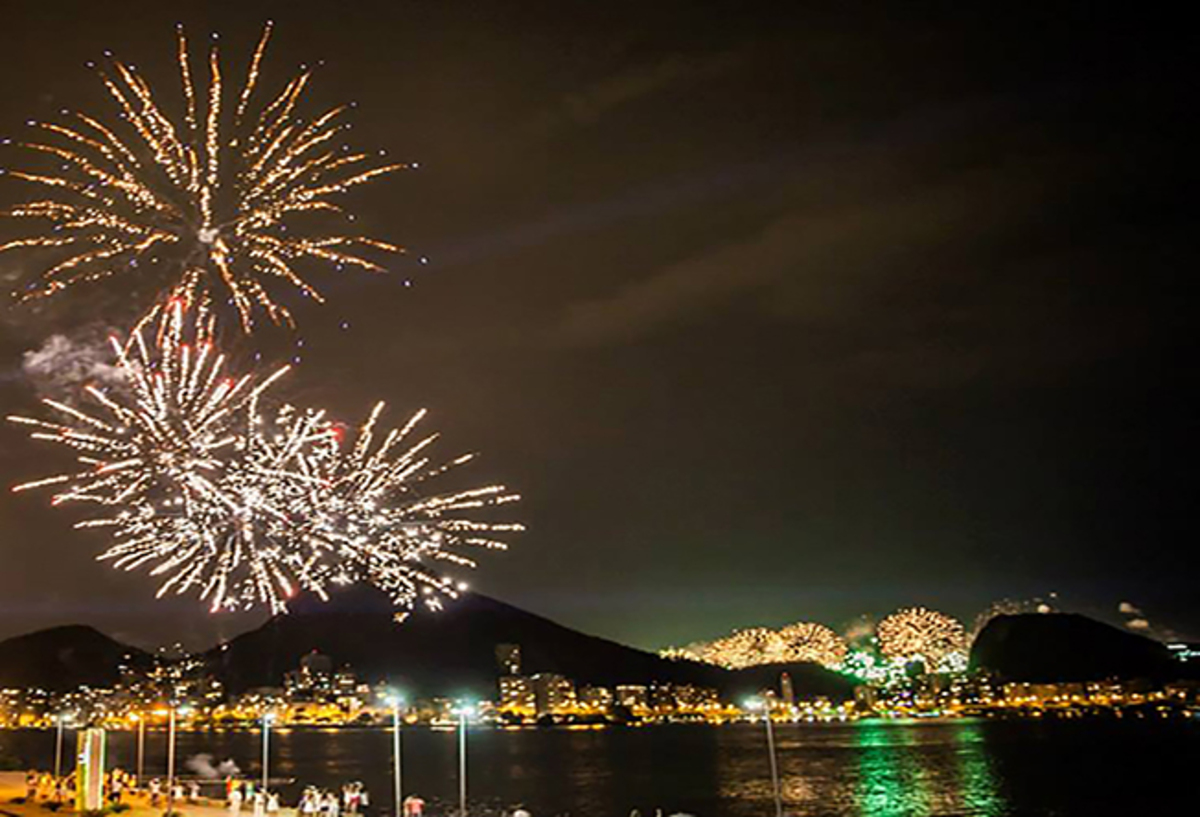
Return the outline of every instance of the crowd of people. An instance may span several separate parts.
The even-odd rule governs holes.
[[[370,797],[363,783],[357,781],[344,784],[338,792],[313,786],[306,787],[294,809],[284,807],[279,792],[258,785],[253,781],[229,776],[224,781],[224,805],[229,817],[282,817],[281,812],[288,811],[287,817],[360,817],[369,814]],[[109,805],[130,805],[141,802],[155,809],[176,809],[180,806],[201,804],[219,808],[221,804],[219,792],[215,799],[201,797],[201,783],[196,779],[176,779],[169,782],[157,777],[139,782],[135,776],[121,769],[113,769],[106,774],[104,782],[105,797]],[[31,802],[39,800],[64,805],[74,799],[76,792],[76,774],[58,775],[30,770],[26,776],[26,799]],[[401,812],[404,817],[424,817],[426,801],[413,793],[403,799]],[[504,817],[530,817],[529,810],[519,805],[511,810],[503,810]],[[642,817],[636,813],[630,817]]]
[[[140,787],[134,775],[118,768],[106,772],[103,784],[104,797],[109,805],[120,805],[126,803],[127,798],[140,794],[146,797],[151,807],[157,808],[170,802],[195,804],[201,801],[199,782],[191,781],[176,780],[170,787],[158,778],[151,779]],[[66,775],[56,776],[48,772],[30,770],[25,777],[27,799],[31,801],[40,800],[60,804],[67,803],[76,796],[77,779],[74,771]]]
[[[253,781],[244,781],[229,777],[225,784],[226,797],[225,801],[231,817],[238,817],[244,809],[253,813],[253,817],[277,817],[281,808],[280,797],[278,793],[263,787],[257,787]]]
[[[320,789],[314,786],[306,787],[297,806],[298,817],[340,817],[340,815],[357,815],[365,812],[369,804],[369,795],[361,782],[353,782],[343,786],[340,793]]]

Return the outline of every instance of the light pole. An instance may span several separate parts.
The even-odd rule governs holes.
[[[55,764],[55,771],[54,775],[56,780],[61,777],[61,771],[63,748],[65,714],[60,712],[57,716],[56,721],[56,741]]]
[[[399,694],[393,693],[387,698],[392,710],[393,744],[392,748],[393,762],[394,794],[394,811],[395,817],[401,817],[403,809],[402,784],[401,731],[400,710],[403,699]]]
[[[175,753],[176,727],[176,709],[174,705],[169,708],[168,749],[167,802],[166,814],[170,817],[173,811],[174,797]]]
[[[459,717],[459,813],[458,817],[467,817],[467,771],[466,754],[467,720],[473,713],[473,707],[469,704],[460,704],[456,711]]]
[[[137,747],[136,774],[136,787],[139,791],[143,787],[144,769],[144,751],[145,729],[145,718],[139,714],[134,714],[133,717],[138,724]]]
[[[176,757],[176,719],[177,713],[186,716],[190,711],[188,707],[178,708],[173,703],[168,709],[168,754],[167,807],[166,814],[171,815],[174,810]]]
[[[274,714],[270,712],[264,712],[262,720],[262,789],[265,795],[268,789],[269,779],[269,740],[270,726],[274,719]]]
[[[752,710],[762,710],[768,744],[769,758],[776,817],[783,817],[783,809],[776,754],[769,704],[765,699],[756,698],[747,701],[746,708]]]

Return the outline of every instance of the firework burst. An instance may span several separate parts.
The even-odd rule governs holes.
[[[255,50],[240,93],[228,100],[216,43],[207,54],[207,83],[194,80],[187,39],[181,26],[178,32],[178,59],[183,95],[183,119],[171,119],[148,82],[130,65],[111,58],[98,74],[116,104],[121,122],[114,126],[86,113],[75,113],[68,123],[32,122],[45,138],[22,145],[53,160],[53,171],[9,170],[8,175],[44,189],[45,197],[24,202],[4,214],[37,225],[29,234],[0,245],[0,251],[24,249],[47,251],[54,259],[20,297],[49,297],[78,283],[160,269],[175,271],[167,291],[207,309],[221,291],[238,313],[243,330],[250,331],[255,309],[262,309],[273,322],[292,324],[291,313],[271,292],[280,283],[319,301],[322,295],[301,276],[296,264],[310,260],[380,272],[386,271],[371,255],[402,252],[398,246],[346,230],[344,224],[354,218],[338,203],[342,193],[407,165],[381,162],[369,154],[334,145],[349,125],[343,121],[350,105],[340,105],[307,120],[296,113],[313,72],[305,68],[277,93],[256,107],[261,63],[273,28],[268,23]],[[343,226],[334,229],[316,230],[308,217],[317,213]]]
[[[672,648],[662,653],[668,657],[695,660],[718,665],[730,669],[736,669],[767,664],[810,662],[829,667],[837,666],[844,660],[847,652],[847,644],[832,629],[816,623],[799,622],[777,630],[759,627],[736,631],[730,635],[711,642],[701,642],[682,648]]]
[[[472,459],[469,455],[435,465],[427,453],[437,435],[414,442],[409,438],[424,412],[377,440],[378,405],[351,445],[344,442],[341,429],[321,412],[284,405],[272,410],[262,408],[267,391],[287,370],[286,366],[264,379],[225,376],[225,362],[211,344],[211,318],[193,319],[178,299],[145,319],[124,343],[112,343],[126,387],[114,394],[88,387],[89,410],[50,400],[44,401],[60,419],[9,418],[34,430],[31,436],[73,449],[83,468],[16,486],[15,491],[54,486],[54,503],[81,502],[102,506],[103,512],[77,526],[109,529],[114,541],[98,558],[124,570],[144,568],[160,581],[158,595],[196,593],[215,611],[267,606],[274,612],[286,612],[287,600],[302,588],[325,598],[330,585],[367,582],[386,590],[398,606],[410,607],[420,598],[433,609],[465,587],[439,567],[475,565],[458,550],[468,547],[504,548],[496,535],[522,529],[518,524],[475,521],[472,512],[518,499],[499,485],[439,493],[425,490],[432,480]]]
[[[876,632],[882,654],[889,658],[913,659],[919,657],[936,664],[949,655],[964,652],[967,645],[967,637],[962,625],[952,617],[923,607],[901,609],[881,620]]]
[[[474,561],[459,551],[470,548],[504,549],[507,545],[495,537],[499,534],[523,530],[520,524],[482,521],[470,518],[474,512],[519,500],[501,484],[440,493],[426,489],[430,482],[474,458],[470,453],[436,465],[428,452],[437,438],[436,433],[414,441],[413,432],[427,413],[421,409],[404,426],[379,434],[376,427],[385,404],[378,403],[351,444],[340,432],[322,435],[298,457],[293,469],[299,484],[307,487],[302,527],[295,533],[307,548],[334,555],[325,574],[334,583],[368,582],[388,592],[397,606],[410,607],[420,598],[433,609],[440,608],[442,597],[454,597],[467,586],[438,568],[445,565],[474,568]],[[281,439],[308,436],[312,418],[299,418]]]

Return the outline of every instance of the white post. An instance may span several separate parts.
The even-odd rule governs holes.
[[[764,721],[766,729],[769,753],[773,792],[774,796],[776,817],[783,817],[783,808],[777,762],[769,704],[764,701]]]
[[[264,713],[262,720],[262,789],[265,798],[268,789],[269,779],[269,734],[271,718],[269,713]]]
[[[167,815],[171,815],[174,809],[175,748],[176,736],[176,707],[172,704],[169,709],[168,763],[167,798]]]
[[[465,707],[461,707],[459,711],[460,719],[459,752],[459,817],[467,817],[467,785],[466,744],[467,722],[467,711]]]
[[[394,807],[395,817],[401,817],[403,808],[402,789],[401,733],[400,716],[400,702],[397,698],[392,700],[393,728],[393,765],[394,787]]]
[[[145,717],[139,714],[138,721],[137,756],[136,785],[139,790],[143,787],[144,781],[144,751],[145,729]]]
[[[58,713],[56,721],[56,742],[55,765],[55,771],[54,775],[56,780],[61,777],[61,769],[63,746],[64,717],[62,713]]]

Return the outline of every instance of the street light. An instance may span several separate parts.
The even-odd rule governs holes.
[[[168,708],[169,725],[167,800],[167,815],[171,815],[174,810],[175,776],[176,765],[175,761],[176,751],[176,719],[177,713],[184,716],[190,714],[190,708],[186,707],[178,708],[173,704]]]
[[[769,758],[776,817],[783,817],[783,809],[773,731],[768,702],[760,698],[751,698],[746,703],[744,707],[752,711],[762,710],[766,732],[769,754]]]
[[[139,714],[136,713],[131,716],[138,725],[137,748],[136,777],[136,787],[139,791],[143,787],[145,723],[145,718]]]
[[[459,817],[467,817],[467,776],[466,753],[467,720],[474,715],[474,707],[470,704],[460,704],[458,708],[452,711],[459,716]]]
[[[59,712],[56,718],[56,742],[55,765],[55,775],[56,780],[61,777],[61,771],[65,720],[69,717],[67,714]]]
[[[400,710],[403,703],[402,695],[392,692],[387,699],[392,711],[393,751],[394,807],[395,817],[401,817],[403,808],[402,789],[401,729]]]
[[[275,717],[274,713],[267,712],[263,714],[262,723],[262,789],[264,793],[268,790],[269,778],[269,739],[270,725],[274,721]]]

